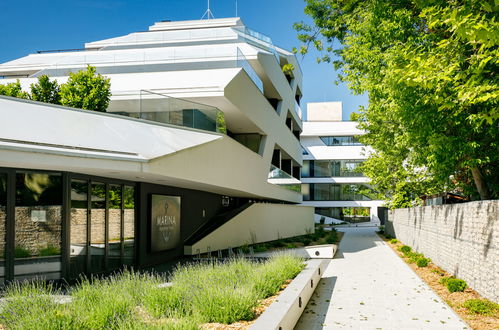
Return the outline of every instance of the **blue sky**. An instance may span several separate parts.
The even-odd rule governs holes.
[[[137,1],[115,0],[55,0],[47,1],[33,0],[25,1],[21,0],[15,1],[0,0],[0,64],[39,50],[82,48],[84,43],[145,30],[156,21],[167,19],[176,20],[200,19],[207,7],[207,0],[149,0]],[[270,37],[277,46],[288,49],[299,45],[292,23],[300,21],[311,22],[303,12],[305,5],[304,0],[237,0],[238,14],[247,26]],[[316,53],[310,53],[303,59],[298,55],[304,75],[302,109],[306,102],[343,101],[343,115],[345,119],[361,105],[367,105],[367,96],[353,96],[345,84],[335,85],[336,74],[330,64],[316,64]],[[216,18],[236,16],[236,0],[211,0],[211,10]]]

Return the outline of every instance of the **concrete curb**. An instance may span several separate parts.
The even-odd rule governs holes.
[[[309,300],[316,288],[325,270],[329,263],[330,259],[312,259],[306,262],[306,266],[279,296],[277,300],[269,306],[261,316],[251,325],[249,329],[254,330],[269,330],[273,329],[278,330],[292,330],[296,324],[304,310]]]

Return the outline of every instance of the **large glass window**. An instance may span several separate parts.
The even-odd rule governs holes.
[[[302,171],[302,177],[359,177],[364,175],[358,170],[359,165],[363,164],[363,160],[313,160],[311,161],[304,161],[304,168],[306,165],[307,170]]]
[[[91,231],[90,235],[91,273],[97,273],[105,271],[105,254],[106,242],[105,237],[106,229],[105,225],[106,215],[105,186],[103,183],[92,183],[91,188]]]
[[[80,274],[86,273],[87,253],[87,231],[88,186],[88,182],[84,180],[71,180],[71,195],[70,228],[70,277],[75,278]]]
[[[323,136],[319,138],[328,146],[362,146],[362,143],[358,141],[358,139],[354,136]]]
[[[313,200],[318,201],[359,201],[372,200],[368,195],[373,191],[369,187],[361,184],[338,184],[316,183],[311,184],[302,184],[302,191],[307,191],[309,194],[304,194],[303,199],[307,201]]]
[[[124,265],[134,265],[135,248],[134,244],[135,238],[135,191],[134,187],[130,186],[125,186],[124,189],[123,200],[124,198]]]
[[[17,172],[16,177],[15,226],[15,256],[14,275],[16,279],[36,277],[43,277],[48,279],[60,277],[61,266],[60,261],[61,246],[62,204],[62,178],[60,174],[56,173],[26,172]]]
[[[340,220],[353,223],[360,222],[366,222],[370,221],[370,208],[366,207],[315,207],[315,213]]]
[[[6,221],[7,189],[7,175],[4,173],[0,173],[0,285],[4,283],[5,277],[5,250],[6,228]]]
[[[110,184],[109,187],[108,197],[109,201],[109,213],[108,217],[109,221],[108,240],[108,264],[111,270],[121,267],[122,225],[122,190],[121,185]]]

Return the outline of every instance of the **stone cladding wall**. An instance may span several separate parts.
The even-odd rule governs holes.
[[[499,199],[489,201],[480,201],[457,204],[419,207],[391,210],[384,230],[405,244],[410,246],[416,251],[432,259],[435,264],[457,277],[466,281],[468,285],[485,297],[499,303]]]

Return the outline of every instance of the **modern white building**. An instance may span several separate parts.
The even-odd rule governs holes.
[[[379,223],[378,209],[384,202],[380,200],[372,200],[369,194],[365,192],[372,188],[369,185],[369,179],[355,169],[367,158],[369,149],[361,144],[356,137],[365,133],[357,128],[357,122],[342,120],[342,102],[337,102],[307,103],[307,121],[303,121],[303,131],[300,136],[303,148],[303,165],[301,175],[302,179],[303,205],[315,207],[315,219],[318,223],[322,218],[326,223],[353,222],[368,222]]]
[[[0,251],[1,279],[15,279],[36,276],[71,279],[82,273],[91,274],[113,271],[125,264],[140,267],[156,264],[178,257],[304,234],[313,227],[313,208],[298,205],[302,200],[299,181],[302,159],[299,137],[302,127],[300,106],[302,75],[294,54],[275,46],[269,38],[247,28],[238,17],[195,21],[157,22],[146,31],[88,43],[80,50],[41,51],[0,65],[0,85],[19,80],[25,90],[43,73],[63,84],[70,74],[91,65],[111,80],[112,97],[107,114],[0,96]],[[281,67],[288,63],[294,64],[293,72],[285,75]]]

